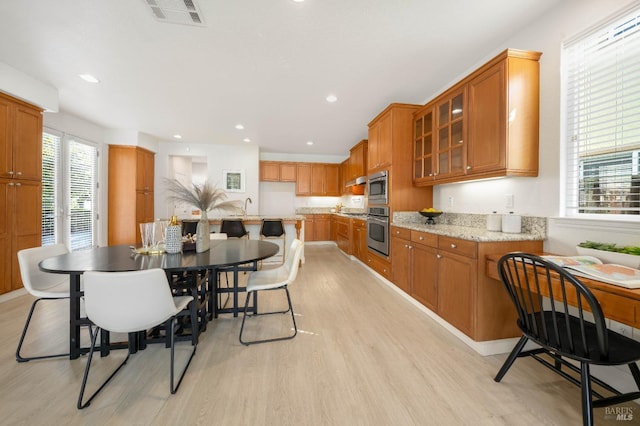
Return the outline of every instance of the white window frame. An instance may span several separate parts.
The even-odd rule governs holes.
[[[608,30],[621,23],[625,17],[633,16],[636,22],[635,26],[627,26],[628,31],[633,34],[634,43],[640,43],[640,2],[636,1],[631,5],[574,37],[564,42],[562,48],[562,83],[563,87],[562,108],[563,117],[562,132],[561,171],[562,180],[561,193],[561,210],[564,217],[587,219],[640,222],[640,213],[625,214],[620,212],[631,209],[640,210],[638,207],[628,207],[618,208],[616,213],[586,213],[580,211],[588,209],[594,211],[598,209],[580,206],[579,200],[582,195],[579,185],[584,170],[581,166],[585,160],[579,161],[578,144],[578,139],[582,137],[583,146],[586,142],[592,154],[596,154],[597,142],[591,143],[590,133],[572,133],[571,121],[582,123],[591,116],[581,110],[582,115],[577,115],[572,111],[569,78],[569,58],[568,49],[574,46],[578,46],[581,41],[598,37],[598,43],[594,45],[597,51],[602,51],[601,46],[618,41],[622,38]],[[640,149],[640,140],[635,141],[635,136],[629,139],[626,132],[624,137],[619,137],[621,127],[618,117],[610,121],[615,123],[615,131],[611,132],[612,143],[608,147],[615,146],[620,155],[625,155],[625,150],[631,157],[631,162],[625,168],[631,167],[631,174],[640,175],[638,160]],[[597,161],[591,162],[600,170],[616,167],[601,160],[599,166]],[[630,114],[624,117],[634,117],[636,121],[640,121],[640,115]],[[616,101],[623,100],[622,105],[626,105],[624,96],[616,97]],[[640,71],[637,66],[634,72],[640,81]],[[621,62],[626,66],[631,61],[627,58]],[[595,100],[590,100],[589,108],[596,104]],[[629,122],[625,120],[626,130],[630,127]],[[621,110],[626,112],[625,108],[615,108],[616,111]],[[580,91],[582,96],[588,93]],[[608,210],[617,210],[614,206]],[[589,80],[589,84],[596,85]],[[596,115],[594,119],[600,117]]]

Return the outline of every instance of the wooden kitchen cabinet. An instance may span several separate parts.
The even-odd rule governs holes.
[[[352,255],[361,261],[366,263],[367,255],[367,235],[366,220],[353,218],[352,221],[352,228],[351,251]]]
[[[502,176],[537,176],[539,163],[539,59],[542,53],[507,49],[416,112],[414,118],[414,185],[423,186]],[[432,133],[428,127],[429,119],[434,122]],[[431,165],[427,164],[431,155]]]
[[[469,83],[468,158],[468,174],[477,178],[499,176],[537,176],[539,163],[539,59],[542,53],[508,50],[480,69]]]
[[[141,238],[139,228],[139,223],[154,222],[154,153],[139,147],[116,145],[109,145],[108,191],[108,245],[127,244],[141,245]],[[135,187],[130,184],[135,181]]]
[[[391,248],[392,282],[457,329],[477,341],[494,340],[519,336],[520,332],[516,324],[516,315],[508,296],[501,283],[485,273],[485,260],[487,256],[515,251],[542,252],[542,241],[520,241],[478,242],[391,226]]]
[[[352,248],[351,239],[352,235],[351,230],[351,219],[347,217],[340,216],[336,216],[336,243],[339,249],[343,251],[345,254],[350,255],[352,254]]]
[[[38,108],[6,95],[0,93],[0,269],[0,294],[21,288],[22,284],[16,253],[21,249],[41,246],[42,216],[42,110]]]
[[[331,241],[331,214],[307,214],[305,217],[305,241]]]
[[[354,180],[359,177],[367,175],[368,163],[367,164],[368,152],[368,140],[362,140],[350,149],[350,155],[348,161],[348,175],[346,181]]]
[[[287,182],[296,182],[297,171],[297,167],[296,163],[269,161],[260,161],[260,181]]]
[[[420,107],[419,105],[405,104],[391,104],[369,123],[368,156],[368,174],[386,169],[388,177],[388,204],[391,216],[395,211],[416,211],[432,205],[433,201],[433,193],[431,187],[419,188],[414,187],[413,164],[413,136],[414,114]]]
[[[366,259],[365,263],[372,269],[382,276],[387,280],[391,280],[392,276],[392,267],[391,263],[388,259],[376,254],[369,250],[367,250]]]
[[[297,163],[296,195],[303,196],[338,196],[342,194],[339,187],[339,164],[317,163]]]

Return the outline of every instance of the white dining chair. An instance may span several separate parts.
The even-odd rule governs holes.
[[[239,338],[240,342],[245,345],[291,339],[297,335],[297,327],[288,287],[296,278],[303,247],[303,242],[298,239],[294,239],[288,252],[288,256],[284,264],[274,269],[265,269],[253,272],[250,274],[246,288],[247,295],[245,300],[244,313]],[[293,325],[293,334],[280,337],[249,341],[243,340],[243,334],[246,318],[250,317],[280,313],[285,314],[290,312]],[[288,310],[250,314],[248,313],[249,301],[253,294],[255,307],[256,303],[257,291],[284,290],[287,298],[288,306]]]
[[[33,315],[37,304],[42,300],[58,300],[69,299],[70,295],[69,290],[69,277],[65,274],[58,274],[48,273],[40,270],[38,265],[44,259],[68,253],[68,250],[64,244],[56,244],[31,248],[20,250],[17,254],[20,272],[24,288],[28,293],[37,298],[32,304],[23,329],[16,352],[16,360],[19,362],[26,362],[31,360],[60,357],[68,356],[69,352],[49,355],[43,355],[28,357],[22,355],[21,350]]]
[[[100,329],[120,333],[130,333],[145,331],[158,325],[167,324],[167,339],[169,339],[171,359],[170,366],[170,391],[173,395],[178,389],[196,351],[197,345],[193,343],[193,350],[177,382],[174,381],[175,323],[176,316],[190,304],[195,302],[192,296],[173,296],[165,273],[161,268],[127,272],[100,272],[88,271],[84,273],[84,298],[87,317],[96,327],[92,334],[91,345],[77,404],[78,410],[89,406],[94,398],[107,384],[125,364],[132,352],[129,347],[126,358],[83,404],[83,399],[98,335]]]

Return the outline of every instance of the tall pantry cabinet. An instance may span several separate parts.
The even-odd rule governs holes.
[[[22,284],[17,258],[17,251],[41,245],[42,211],[42,110],[36,107],[0,93],[0,293],[5,293],[21,288]]]
[[[109,145],[108,188],[108,245],[131,244],[141,245],[141,238],[139,228],[139,223],[154,222],[154,153],[140,147],[117,145]]]

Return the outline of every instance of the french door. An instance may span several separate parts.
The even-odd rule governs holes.
[[[72,252],[97,246],[98,196],[98,145],[76,137],[45,128],[43,135],[43,163],[42,220],[42,245],[65,243]]]

